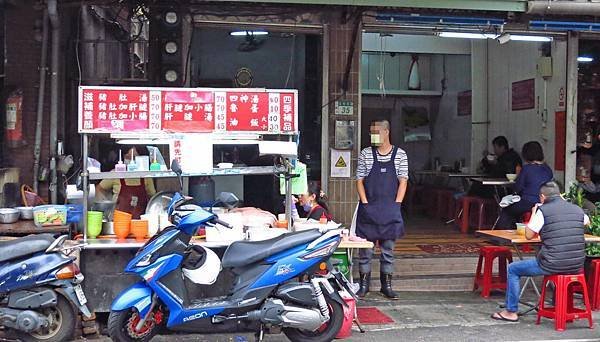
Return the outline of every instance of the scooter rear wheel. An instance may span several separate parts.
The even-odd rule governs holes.
[[[134,341],[145,342],[150,341],[159,331],[161,322],[156,322],[154,316],[149,317],[140,332],[135,331],[135,327],[140,319],[138,312],[132,309],[131,310],[121,311],[111,311],[108,320],[108,333],[112,340],[118,342],[130,342]],[[157,315],[156,311],[153,315]]]
[[[57,297],[57,305],[53,307],[44,308],[38,311],[49,319],[49,326],[30,334],[25,332],[19,331],[16,332],[19,340],[26,342],[58,342],[67,341],[71,339],[75,328],[76,316],[74,307],[62,295],[58,294]]]
[[[324,324],[321,328],[314,331],[310,331],[293,328],[284,328],[283,331],[290,341],[295,342],[329,342],[335,339],[343,324],[344,317],[344,313],[342,305],[325,295],[326,301],[329,307],[330,320]]]

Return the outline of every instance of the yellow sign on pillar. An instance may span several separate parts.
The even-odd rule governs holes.
[[[346,150],[339,150],[331,149],[331,178],[347,178],[351,177],[351,170],[350,165],[351,152]]]

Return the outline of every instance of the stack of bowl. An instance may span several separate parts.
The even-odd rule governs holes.
[[[115,210],[113,216],[113,225],[115,234],[118,239],[125,239],[129,236],[132,217],[132,215],[123,211]]]
[[[135,237],[136,241],[141,241],[145,240],[145,239],[148,234],[148,229],[149,225],[147,220],[132,220],[131,223],[131,234]]]

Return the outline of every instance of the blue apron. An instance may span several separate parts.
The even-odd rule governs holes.
[[[397,175],[394,163],[398,148],[394,147],[390,161],[384,163],[378,161],[377,154],[377,150],[374,146],[372,150],[373,156],[373,165],[369,175],[364,179],[364,183],[368,204],[359,203],[357,217],[356,232],[357,236],[364,238],[370,241],[383,240],[394,240],[404,235],[404,225],[401,212],[401,204],[396,202],[396,197],[399,185],[399,181]]]

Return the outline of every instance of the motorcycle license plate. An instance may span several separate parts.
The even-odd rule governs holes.
[[[73,287],[77,298],[80,304],[80,305],[84,305],[87,303],[87,299],[85,295],[81,286],[82,285],[76,285]]]

